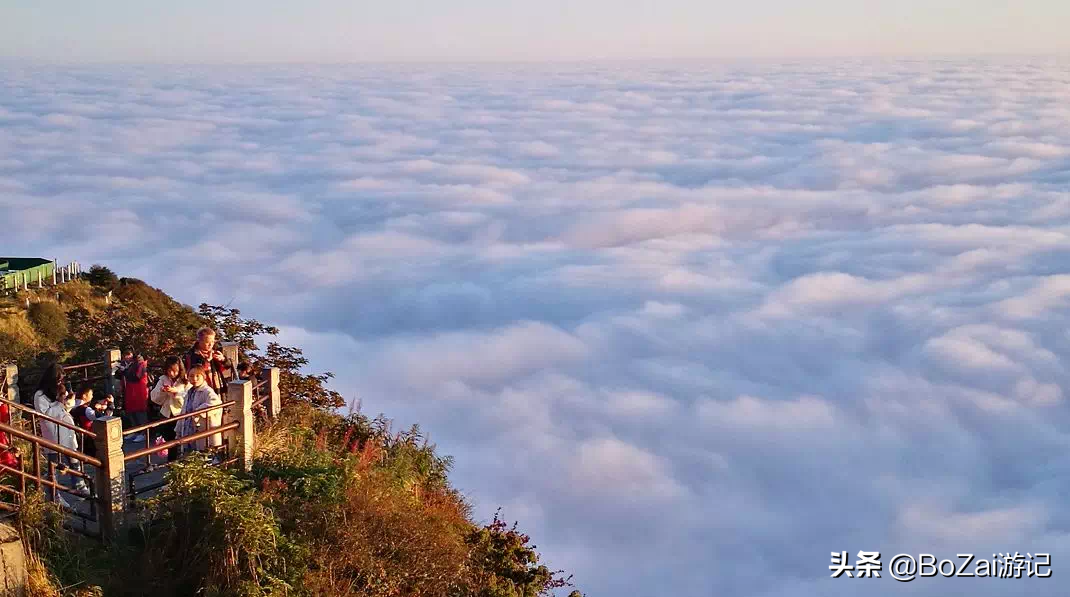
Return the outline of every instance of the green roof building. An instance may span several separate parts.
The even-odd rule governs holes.
[[[17,258],[0,257],[0,289],[6,290],[16,288],[16,282],[18,288],[22,288],[26,285],[36,286],[40,282],[48,285],[52,284],[54,272],[56,271],[55,262],[41,258]]]

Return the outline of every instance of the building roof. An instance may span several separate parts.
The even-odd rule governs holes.
[[[52,262],[52,260],[40,258],[28,258],[6,257],[0,257],[0,272],[15,271],[20,271],[47,264]]]

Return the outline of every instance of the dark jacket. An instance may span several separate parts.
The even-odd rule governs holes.
[[[206,370],[206,383],[221,396],[226,395],[227,383],[231,376],[232,363],[228,358],[221,362],[212,359],[210,354],[206,357],[197,349],[196,342],[186,353],[183,360],[187,373],[192,367],[199,366]]]

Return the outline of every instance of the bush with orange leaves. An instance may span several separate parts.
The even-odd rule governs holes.
[[[287,412],[281,426],[289,440],[271,442],[275,449],[258,457],[254,472],[264,499],[279,516],[283,532],[310,551],[303,586],[313,594],[347,596],[536,597],[570,585],[570,580],[538,563],[539,557],[526,536],[495,518],[491,525],[475,525],[470,506],[446,480],[452,461],[435,453],[435,446],[427,442],[417,426],[394,434],[385,418],[371,419],[357,413],[344,417],[297,405]]]

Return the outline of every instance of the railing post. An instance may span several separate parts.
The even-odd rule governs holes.
[[[0,386],[5,388],[1,397],[4,399],[16,404],[20,404],[18,384],[18,367],[14,364],[2,364],[3,372],[4,386]],[[8,407],[11,424],[9,425],[17,427],[21,419],[21,409]]]
[[[1,397],[12,402],[19,403],[19,398],[17,382],[18,382],[18,367],[14,364],[5,364],[1,366],[3,370],[3,378],[6,382],[6,392]]]
[[[114,538],[117,532],[123,525],[127,502],[127,483],[123,447],[122,422],[120,418],[112,416],[96,418],[91,425],[96,436],[97,456],[102,465],[96,477],[97,493],[99,501],[99,521],[102,537],[109,539]]]
[[[238,427],[234,433],[234,440],[231,445],[231,457],[237,457],[239,465],[244,471],[251,471],[255,446],[255,427],[252,409],[253,400],[252,391],[253,382],[249,380],[236,380],[229,383],[227,389],[227,399],[235,403],[231,406],[229,417],[232,421],[238,422]]]
[[[272,420],[277,419],[281,411],[281,394],[279,386],[280,376],[280,370],[275,366],[270,368],[264,368],[262,372],[263,377],[266,381],[266,387],[268,395],[266,402],[268,415]]]
[[[115,377],[115,373],[121,359],[121,353],[119,349],[109,349],[104,352],[104,360],[105,374],[104,384],[106,393],[118,399],[118,385]]]

